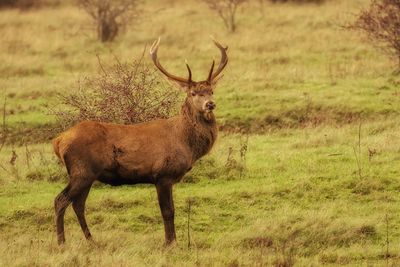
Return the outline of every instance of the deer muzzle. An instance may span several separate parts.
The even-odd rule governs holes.
[[[206,110],[211,111],[215,109],[216,107],[216,105],[214,101],[207,101],[205,104],[205,106]]]

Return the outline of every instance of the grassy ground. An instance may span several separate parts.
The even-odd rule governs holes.
[[[366,0],[345,0],[329,1],[323,5],[264,5],[262,9],[257,1],[244,7],[238,14],[239,32],[228,35],[217,17],[198,1],[145,1],[142,20],[125,31],[115,43],[103,45],[95,40],[89,18],[80,10],[68,4],[55,8],[26,11],[0,10],[0,33],[4,41],[0,42],[0,97],[7,97],[7,125],[13,134],[0,154],[0,265],[37,266],[115,265],[128,266],[338,266],[400,266],[400,218],[398,208],[400,185],[400,139],[398,111],[400,106],[399,90],[400,78],[392,73],[395,64],[364,42],[359,35],[343,30],[340,26],[351,20],[352,14],[367,4]],[[212,59],[220,56],[207,37],[210,33],[229,46],[230,63],[216,93],[218,120],[223,129],[247,128],[251,132],[247,140],[245,135],[222,133],[212,153],[201,161],[175,189],[178,244],[172,248],[163,248],[163,228],[154,188],[146,186],[112,188],[98,184],[92,189],[87,206],[87,218],[96,242],[88,244],[84,239],[72,210],[67,211],[66,227],[67,243],[63,248],[56,245],[53,212],[53,199],[65,185],[65,171],[57,163],[47,139],[53,134],[46,131],[55,125],[55,119],[47,114],[48,108],[57,106],[56,94],[77,88],[77,79],[98,72],[96,53],[109,63],[113,53],[123,59],[135,58],[160,34],[162,39],[159,55],[166,67],[178,73],[185,73],[184,59],[188,58],[197,79],[205,78]],[[191,205],[190,235],[192,244],[188,249],[188,201]],[[248,144],[248,149],[244,158],[239,152]],[[16,157],[11,165],[14,150]]]

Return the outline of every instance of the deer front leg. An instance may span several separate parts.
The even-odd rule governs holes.
[[[176,237],[175,233],[174,218],[174,206],[172,192],[172,184],[168,184],[160,182],[156,184],[157,191],[159,204],[164,223],[165,233],[165,239],[166,245],[169,245],[175,241]]]

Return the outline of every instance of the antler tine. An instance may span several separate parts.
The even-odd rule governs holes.
[[[157,55],[158,49],[160,42],[160,36],[153,44],[150,49],[150,53],[152,60],[157,68],[165,75],[170,79],[180,83],[185,83],[185,84],[189,83],[189,80],[184,78],[179,77],[171,74],[167,71],[165,69],[160,63]],[[190,68],[188,68],[189,72],[189,77],[191,82],[191,73]]]
[[[191,83],[192,83],[192,73],[189,65],[188,64],[187,60],[185,60],[185,62],[188,72],[188,82]]]
[[[209,74],[207,80],[208,82],[212,82],[212,76],[215,64],[215,60],[213,60],[210,71],[209,70]]]
[[[211,38],[214,43],[219,49],[221,53],[221,60],[219,65],[216,71],[211,76],[211,77],[210,81],[214,80],[220,74],[227,64],[228,62],[228,57],[226,52],[228,48],[229,47],[224,47],[212,37]]]
[[[155,40],[150,48],[150,53],[153,57],[153,54],[156,54],[157,52],[161,37],[160,37],[156,40]]]

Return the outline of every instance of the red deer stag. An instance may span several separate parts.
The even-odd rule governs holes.
[[[146,183],[155,185],[158,197],[159,204],[164,223],[166,244],[170,244],[176,239],[174,221],[174,208],[172,192],[172,186],[181,180],[184,175],[190,170],[195,162],[210,151],[217,137],[217,127],[213,111],[216,105],[212,98],[215,85],[228,61],[227,49],[214,40],[221,53],[221,61],[215,73],[213,61],[207,80],[197,82],[193,81],[190,67],[186,64],[188,75],[187,79],[172,75],[163,68],[158,59],[157,54],[160,38],[151,47],[150,54],[155,66],[169,79],[185,90],[187,95],[179,115],[168,119],[161,119],[133,125],[123,125],[90,121],[81,122],[59,135],[53,142],[55,153],[66,167],[69,177],[69,183],[65,188],[55,199],[55,209],[58,244],[65,243],[64,228],[64,213],[71,202],[86,239],[90,239],[91,235],[85,219],[85,204],[90,188],[95,180],[115,186],[121,185]]]

